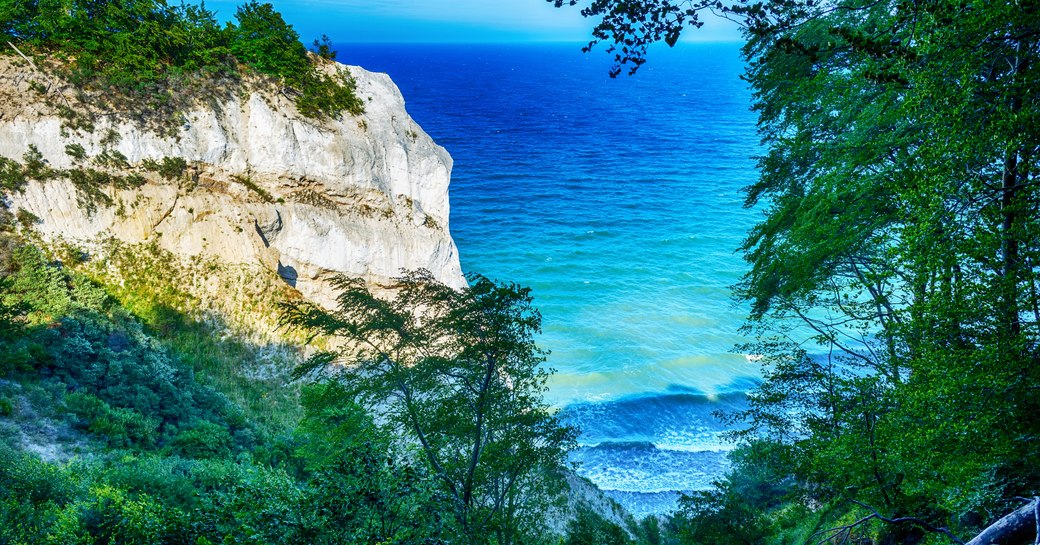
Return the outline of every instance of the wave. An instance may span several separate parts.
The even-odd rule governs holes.
[[[727,453],[731,452],[736,448],[736,444],[722,444],[708,445],[655,443],[640,441],[634,441],[630,442],[622,441],[607,441],[596,443],[589,443],[580,441],[576,444],[578,448],[593,449],[630,449],[651,448],[655,450],[673,451],[680,452],[704,452]]]
[[[701,450],[729,450],[729,444],[721,437],[730,428],[716,416],[716,411],[733,412],[746,408],[746,395],[742,392],[733,392],[714,395],[680,392],[676,393],[634,396],[612,401],[574,403],[565,407],[560,412],[561,419],[566,423],[577,426],[581,431],[581,442],[585,445],[643,443],[670,450],[696,451]]]
[[[630,492],[653,492],[707,489],[730,468],[729,452],[722,450],[696,450],[692,451],[661,449],[651,443],[639,442],[613,442],[590,447],[577,448],[570,453],[570,460],[578,465],[578,473],[589,478],[602,489]]]
[[[649,492],[638,492],[603,489],[604,493],[625,507],[627,511],[640,518],[652,515],[671,514],[678,508],[678,501],[682,493],[689,493],[694,491],[684,491],[668,490]]]

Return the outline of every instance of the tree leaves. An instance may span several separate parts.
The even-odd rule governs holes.
[[[541,531],[536,523],[551,499],[561,490],[554,474],[563,464],[565,453],[574,444],[575,431],[561,424],[541,398],[548,372],[540,367],[545,358],[532,340],[540,325],[540,316],[532,306],[531,290],[511,284],[500,284],[478,275],[467,276],[471,286],[457,290],[435,280],[429,270],[407,272],[391,284],[392,296],[378,298],[363,281],[339,276],[332,282],[339,291],[336,308],[327,311],[299,303],[286,304],[282,322],[339,338],[346,344],[336,354],[325,353],[314,356],[296,372],[301,376],[324,377],[339,388],[344,401],[361,403],[398,432],[413,441],[450,502],[457,532],[476,544],[493,538],[504,544]]]
[[[759,341],[741,351],[765,355],[766,382],[749,396],[750,408],[740,415],[752,428],[743,437],[777,442],[796,451],[790,471],[818,501],[853,498],[894,515],[915,514],[937,529],[952,520],[969,527],[988,517],[1004,497],[1032,494],[1040,482],[1036,449],[1021,446],[1040,437],[1034,391],[1040,380],[1040,285],[1040,194],[1035,160],[1040,150],[1040,20],[1036,3],[787,0],[766,2],[678,3],[699,13],[714,9],[741,22],[748,40],[744,50],[766,153],[759,159],[760,179],[747,189],[747,206],[761,206],[766,214],[742,245],[750,268],[736,294],[753,305],[748,328]],[[601,19],[593,36],[621,48],[618,63],[645,63],[646,40],[671,40],[688,25],[667,15],[681,8],[669,2],[602,0],[589,2],[584,14]]]

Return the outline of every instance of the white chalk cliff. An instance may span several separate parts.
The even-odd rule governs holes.
[[[79,203],[75,185],[64,178],[30,182],[22,191],[7,196],[10,210],[24,209],[41,218],[35,229],[47,240],[63,239],[86,245],[111,237],[130,243],[153,242],[177,255],[213,257],[230,264],[257,264],[274,271],[308,298],[328,306],[334,296],[325,281],[338,272],[381,284],[405,269],[426,268],[448,285],[463,286],[457,250],[448,230],[451,159],[407,114],[401,93],[388,76],[338,64],[334,69],[351,71],[366,112],[318,122],[301,116],[286,96],[257,88],[230,95],[215,106],[200,106],[183,114],[174,135],[161,135],[124,116],[93,115],[94,130],[69,130],[56,112],[66,98],[39,90],[48,79],[28,65],[0,58],[0,152],[0,156],[19,161],[33,145],[53,169],[70,169],[85,163],[68,152],[67,145],[82,146],[88,162],[108,150],[120,153],[133,170],[146,162],[181,157],[189,164],[186,174],[173,181],[146,172],[148,182],[136,189],[103,189],[115,204],[90,210]]]

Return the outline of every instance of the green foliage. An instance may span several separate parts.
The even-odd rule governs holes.
[[[799,452],[797,475],[817,485],[821,499],[852,498],[892,515],[913,514],[941,527],[990,517],[1007,497],[1030,493],[1040,481],[1036,449],[1021,448],[1023,438],[1040,436],[1033,397],[1023,394],[1036,383],[1037,314],[1022,312],[1036,307],[1035,238],[1037,195],[1030,185],[1036,169],[1022,160],[1038,142],[1023,132],[1040,105],[1021,93],[1040,82],[1033,65],[1037,59],[1021,42],[992,38],[1008,29],[1035,29],[1035,23],[1019,10],[997,4],[965,11],[947,4],[883,5],[856,7],[843,15],[817,18],[796,29],[764,28],[745,49],[753,64],[748,76],[757,89],[761,131],[771,150],[761,161],[762,179],[749,189],[749,204],[768,201],[774,207],[744,245],[752,269],[741,289],[755,307],[754,324],[763,335],[777,334],[777,324],[796,319],[812,327],[815,344],[833,349],[839,358],[799,357],[781,363],[775,351],[766,387],[754,397],[751,419],[770,431],[778,429],[760,416],[798,413],[789,439]],[[781,12],[787,21],[810,20],[793,12]],[[905,526],[891,529],[896,538],[912,531]],[[1005,392],[997,404],[986,392]],[[918,42],[912,37],[923,32],[930,38]]]
[[[28,230],[37,225],[42,221],[38,216],[24,209],[20,208],[16,213],[15,218],[24,230]]]
[[[109,207],[114,204],[113,199],[102,189],[112,184],[117,177],[108,172],[88,168],[68,170],[68,177],[77,191],[77,203],[89,216],[96,212],[98,205]]]
[[[162,111],[171,118],[193,85],[189,80],[237,77],[237,63],[243,63],[259,73],[275,77],[294,90],[300,112],[311,117],[335,116],[344,111],[358,115],[362,103],[354,97],[351,79],[326,76],[320,66],[331,54],[326,45],[325,57],[310,57],[295,31],[270,4],[251,1],[239,7],[235,24],[219,25],[214,12],[193,4],[168,5],[165,0],[130,0],[123,2],[96,2],[89,0],[72,0],[68,2],[5,2],[0,8],[0,32],[9,40],[20,42],[28,49],[63,57],[69,67],[65,75],[78,88],[99,90],[98,99],[105,103],[114,103],[112,93],[144,110]],[[70,109],[67,115],[72,129],[94,130],[91,122]]]
[[[81,161],[85,159],[86,155],[85,150],[82,145],[73,143],[74,144],[68,144],[65,146],[66,154],[71,157],[77,160]]]
[[[834,538],[912,543],[947,526],[966,537],[1010,507],[1009,497],[1032,496],[1040,485],[1040,406],[1034,391],[1040,380],[1040,223],[1036,152],[1040,147],[1040,53],[1037,3],[888,1],[682,2],[585,1],[585,15],[601,18],[593,38],[618,44],[617,65],[645,63],[648,44],[660,40],[673,44],[685,27],[698,26],[697,11],[709,9],[739,20],[746,30],[745,54],[765,151],[759,161],[760,179],[747,189],[747,204],[766,211],[741,248],[751,267],[737,291],[753,307],[747,330],[758,340],[741,351],[764,355],[766,381],[750,396],[750,408],[734,419],[750,424],[744,440],[767,440],[776,447],[748,454],[763,459],[782,454],[782,472],[759,477],[743,472],[739,478],[766,484],[777,477],[799,484],[792,505],[828,505],[838,513],[819,522],[845,526],[872,511],[903,522],[845,529]],[[763,529],[754,521],[761,509],[757,490],[733,481],[687,503],[688,527],[720,530],[726,518],[749,523],[731,536],[696,539],[737,539],[737,534],[762,540],[779,529]]]
[[[511,285],[500,285],[480,276],[470,275],[470,287],[457,290],[436,281],[428,271],[416,271],[396,280],[394,300],[376,298],[362,281],[340,277],[335,284],[340,290],[337,310],[331,314],[312,306],[288,304],[285,308],[284,322],[348,340],[357,349],[339,354],[317,354],[300,371],[301,376],[323,377],[341,385],[345,400],[354,399],[376,412],[394,429],[414,442],[452,509],[456,532],[472,543],[496,539],[500,544],[535,539],[543,530],[539,522],[547,506],[561,490],[554,476],[574,440],[575,431],[560,424],[541,398],[548,373],[538,365],[544,360],[532,339],[540,324],[540,315],[532,308],[529,290]],[[328,365],[339,356],[344,359],[350,372]]]
[[[335,383],[326,383],[307,386],[301,399],[307,413],[300,427],[296,452],[309,485],[307,503],[315,507],[315,524],[342,542],[374,542],[383,541],[406,543],[437,542],[444,530],[439,514],[450,512],[450,505],[432,476],[415,460],[395,446],[392,436],[377,427],[370,416],[359,406],[352,403],[342,385]]]
[[[126,157],[126,156],[117,150],[111,149],[104,149],[102,152],[93,158],[94,163],[100,166],[116,169],[126,169],[130,166]]]
[[[79,418],[79,425],[90,433],[104,438],[110,447],[125,448],[134,445],[147,448],[155,445],[158,425],[157,421],[145,417],[134,409],[115,408],[94,395],[78,393],[73,393],[65,396],[65,402],[69,410]]]
[[[346,112],[356,116],[364,112],[363,102],[355,93],[356,83],[347,72],[335,73],[331,75],[315,71],[304,74],[292,83],[299,93],[296,99],[296,105],[300,112],[306,116],[320,118],[334,116],[340,112]]]
[[[0,542],[7,543],[436,543],[457,540],[456,504],[421,456],[353,402],[351,392],[336,381],[309,386],[303,397],[304,418],[298,429],[276,441],[269,435],[256,433],[241,411],[212,389],[199,384],[186,365],[189,361],[202,371],[213,369],[194,361],[226,349],[208,330],[192,330],[192,322],[181,316],[165,335],[176,340],[192,332],[208,339],[195,341],[189,357],[188,343],[163,346],[101,287],[32,245],[16,247],[10,272],[0,277],[2,308],[13,309],[4,322],[12,334],[0,336],[0,353],[5,359],[18,354],[18,366],[3,367],[5,384],[21,383],[22,387],[4,391],[2,400],[15,391],[30,408],[15,420],[31,413],[68,423],[91,439],[90,455],[72,464],[48,463],[0,445]],[[139,265],[150,264],[148,252],[134,254]],[[228,354],[241,365],[246,351]],[[538,518],[514,522],[538,526]],[[505,529],[494,528],[495,535],[507,535]],[[539,490],[525,484],[525,494]]]
[[[332,50],[332,40],[326,35],[322,35],[320,39],[314,40],[312,51],[320,57],[320,58],[331,61],[335,60],[338,51]]]
[[[233,440],[227,426],[203,420],[195,423],[192,427],[180,430],[170,443],[173,450],[177,455],[188,458],[207,459],[223,459],[232,456]]]
[[[309,66],[306,50],[295,31],[269,3],[260,4],[255,0],[251,0],[239,7],[235,15],[238,25],[233,30],[234,36],[231,46],[232,53],[241,61],[262,73],[281,77],[287,80],[296,80]]]
[[[0,189],[7,191],[20,189],[25,183],[25,176],[21,167],[17,162],[7,158],[0,157]]]
[[[78,487],[59,467],[45,463],[0,444],[0,457],[6,462],[0,465],[0,543],[25,543],[38,542],[54,523],[64,506],[68,505],[79,492]]]
[[[24,163],[0,157],[0,189],[20,191],[29,180],[44,181],[57,178],[66,178],[73,184],[77,194],[77,204],[89,214],[96,213],[98,206],[111,207],[114,199],[105,192],[108,188],[126,189],[140,188],[147,180],[137,172],[125,175],[118,173],[131,168],[126,158],[121,152],[107,149],[94,158],[94,163],[108,170],[99,170],[83,166],[66,169],[56,169],[48,167],[38,149],[31,145],[23,157]],[[145,170],[152,170],[169,179],[180,176],[186,168],[186,162],[182,159],[164,158],[163,162],[144,161]],[[25,230],[39,222],[39,218],[24,210],[19,210],[17,218]],[[65,152],[79,161],[85,158],[85,150],[79,144],[68,144]]]
[[[179,179],[187,168],[187,164],[186,160],[180,157],[163,157],[161,161],[157,161],[150,159],[146,159],[142,162],[142,166],[145,170],[158,173],[162,177],[167,180],[175,180]]]
[[[729,543],[752,545],[764,542],[771,533],[771,528],[762,513],[737,494],[731,492],[723,487],[718,487],[713,490],[700,492],[684,497],[680,503],[680,513],[676,518],[680,539],[683,543],[700,544]]]
[[[620,526],[587,509],[582,509],[577,512],[575,518],[568,523],[564,545],[631,545],[633,541],[625,530]]]
[[[119,3],[76,1],[64,4],[45,2],[14,2],[2,31],[9,37],[48,49],[59,50],[75,58],[73,77],[82,82],[99,76],[120,88],[143,88],[160,77],[170,67],[191,71],[226,61],[229,38],[227,31],[218,25],[213,13],[196,6],[171,7],[161,0],[133,0]]]
[[[269,203],[275,202],[274,197],[269,192],[252,180],[252,176],[248,175],[244,177],[242,176],[233,175],[232,179],[245,187],[250,191],[255,194],[263,201]]]
[[[66,277],[58,267],[49,263],[45,254],[36,246],[24,245],[17,248],[12,254],[14,271],[6,279],[9,284],[2,295],[4,302],[8,305],[24,305],[29,312],[30,323],[45,323],[55,317],[64,315],[69,312],[73,304]]]
[[[14,272],[5,279],[4,304],[21,310],[27,328],[0,341],[7,372],[11,374],[31,369],[42,375],[59,380],[72,392],[63,399],[69,410],[78,417],[77,425],[89,433],[102,438],[112,447],[153,448],[171,438],[181,455],[224,456],[241,447],[229,439],[233,434],[247,444],[252,433],[225,397],[210,388],[200,385],[172,354],[144,332],[140,324],[125,313],[101,287],[84,277],[48,261],[43,252],[35,246],[25,245],[14,251]]]
[[[27,150],[23,156],[24,166],[24,174],[27,178],[39,180],[44,180],[51,177],[52,171],[47,167],[46,162],[43,158],[42,154],[35,145],[30,144]]]
[[[681,542],[693,544],[742,543],[750,545],[768,542],[770,537],[779,532],[803,522],[806,509],[798,507],[801,493],[795,481],[789,475],[792,465],[791,449],[783,444],[757,440],[738,449],[731,456],[734,466],[726,480],[715,483],[713,489],[682,496],[679,509],[674,518],[675,531]],[[793,509],[801,515],[793,519],[789,511]]]
[[[286,385],[287,375],[295,356],[293,351],[282,345],[258,345],[227,333],[234,325],[212,321],[212,299],[198,299],[187,286],[198,279],[197,271],[205,271],[234,282],[256,277],[253,270],[226,269],[214,261],[196,261],[187,266],[172,254],[153,245],[124,245],[111,240],[103,250],[106,257],[105,266],[92,269],[118,302],[142,323],[146,332],[178,356],[179,362],[224,394],[250,418],[271,434],[287,433],[297,422],[301,414],[295,385]],[[221,294],[217,299],[230,303],[224,310],[229,313],[242,312],[240,319],[256,320],[266,310],[276,313],[275,302],[288,293],[284,283],[275,277],[248,287],[235,286],[232,293]]]

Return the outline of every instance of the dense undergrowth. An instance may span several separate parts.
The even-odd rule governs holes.
[[[0,202],[0,459],[0,543],[196,543],[480,543],[657,544],[664,538],[656,520],[622,526],[561,495],[567,430],[557,428],[557,440],[537,435],[554,427],[547,412],[544,428],[524,422],[541,401],[502,389],[518,411],[481,412],[479,422],[512,418],[478,458],[465,479],[454,483],[436,460],[432,464],[416,442],[360,404],[340,380],[291,380],[289,370],[300,361],[298,336],[293,331],[264,329],[278,320],[278,304],[299,295],[250,271],[199,258],[187,263],[151,244],[129,246],[103,240],[89,252],[60,240],[44,243],[33,231],[41,219],[24,210],[10,211],[4,198]],[[59,76],[74,100],[37,82],[30,89],[40,101],[56,99],[65,132],[94,132],[97,114],[131,115],[145,129],[170,131],[193,102],[218,100],[253,85],[268,85],[293,100],[301,114],[317,118],[362,112],[350,77],[330,69],[328,39],[309,54],[294,31],[269,4],[247,3],[238,10],[235,24],[217,25],[213,12],[191,5],[169,6],[163,1],[87,2],[0,2],[0,32],[14,44],[5,54],[28,53],[35,64]],[[78,143],[65,146],[71,168],[53,168],[33,146],[20,158],[0,158],[0,193],[20,192],[28,182],[67,179],[75,186],[79,206],[89,217],[105,206],[121,217],[133,205],[111,196],[114,190],[132,190],[152,181],[192,187],[185,160],[169,157],[132,166],[115,148],[121,135],[110,129],[93,157]],[[470,437],[466,421],[443,420],[449,427],[436,433],[443,459],[468,460],[448,437]],[[526,448],[534,463],[513,467]],[[532,344],[521,338],[517,349],[538,355]],[[546,513],[561,520],[547,525]]]
[[[66,266],[53,255],[9,232],[11,215],[3,238],[0,319],[0,457],[0,543],[451,543],[453,531],[442,519],[445,499],[428,472],[358,406],[328,402],[338,398],[335,385],[315,385],[303,390],[282,380],[259,380],[243,375],[259,349],[242,340],[218,338],[212,326],[176,309],[186,296],[157,289],[120,303],[111,290]]]
[[[0,458],[0,543],[482,543],[653,544],[669,542],[657,520],[621,525],[603,518],[580,500],[568,508],[558,486],[527,485],[534,494],[517,496],[537,515],[517,510],[478,535],[460,526],[459,501],[408,439],[352,401],[354,395],[336,381],[291,382],[288,371],[299,358],[292,331],[282,330],[275,336],[241,327],[277,321],[278,303],[295,297],[287,286],[201,257],[188,264],[152,244],[125,245],[111,240],[97,248],[104,260],[64,241],[45,245],[33,231],[40,219],[21,209],[15,214],[0,205]],[[72,175],[52,170],[32,150],[20,161],[4,161],[4,191],[18,191],[27,180]],[[142,167],[162,177],[183,177],[184,163],[170,159]],[[535,434],[530,444],[554,461],[563,455]],[[495,456],[507,462],[514,456],[509,437],[494,444]],[[524,479],[558,481],[558,466]],[[201,296],[214,281],[232,291]],[[485,474],[477,472],[478,487],[499,486]],[[555,534],[544,521],[546,510],[558,519]],[[76,189],[105,194],[108,183]],[[139,172],[124,163],[120,171]]]
[[[192,311],[192,295],[170,282],[159,282],[148,270],[173,280],[163,254],[138,250],[137,269],[119,269],[131,278],[105,284],[106,276],[80,273],[91,270],[81,251],[66,246],[47,249],[15,233],[15,218],[3,209],[0,264],[0,458],[0,543],[464,543],[452,521],[452,505],[441,484],[401,438],[381,426],[334,381],[303,386],[287,381],[285,372],[261,379],[246,372],[262,357],[263,347],[220,331],[214,321]],[[667,543],[656,520],[623,528],[581,507],[564,535],[528,534],[524,542],[583,544]]]

